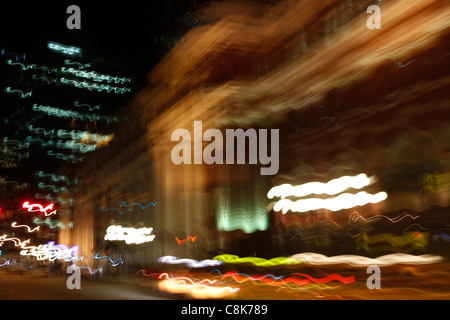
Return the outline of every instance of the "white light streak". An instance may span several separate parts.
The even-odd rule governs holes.
[[[334,198],[324,199],[315,198],[301,199],[294,202],[288,199],[284,199],[277,201],[273,208],[275,212],[282,211],[283,215],[289,211],[296,212],[305,212],[313,210],[324,209],[332,211],[339,211],[339,210],[352,208],[356,206],[362,206],[371,203],[379,203],[387,198],[387,192],[380,192],[376,194],[369,194],[363,191],[356,194],[344,193]]]
[[[13,222],[11,225],[11,227],[18,228],[23,227],[27,228],[29,233],[36,231],[37,231],[41,228],[39,226],[34,228],[35,229],[31,229],[28,225],[17,225],[17,222]]]
[[[269,199],[276,197],[280,197],[283,199],[288,196],[303,197],[312,194],[322,194],[335,195],[349,188],[360,189],[370,184],[372,180],[366,176],[368,175],[362,173],[356,176],[344,176],[340,178],[334,179],[326,183],[315,182],[311,182],[297,186],[293,186],[289,184],[285,184],[271,188],[267,195]]]
[[[397,264],[412,264],[416,265],[436,263],[444,260],[443,257],[429,254],[419,255],[419,256],[402,253],[397,253],[385,255],[376,258],[372,258],[356,255],[341,255],[329,257],[321,254],[310,252],[301,253],[293,255],[289,258],[300,260],[304,263],[317,265],[338,264],[345,264],[362,267],[371,265],[386,266]]]
[[[158,262],[166,263],[171,264],[185,264],[193,268],[199,268],[211,266],[216,266],[221,264],[224,262],[221,260],[213,260],[207,259],[199,261],[191,259],[179,259],[174,256],[163,256],[158,259]]]

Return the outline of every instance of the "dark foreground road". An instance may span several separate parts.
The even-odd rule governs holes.
[[[43,275],[20,275],[13,273],[6,273],[0,272],[0,300],[157,300],[166,299],[154,295],[147,289],[139,287],[137,284],[129,283],[115,283],[98,280],[81,280],[81,289],[68,289],[66,285],[66,277],[61,276],[57,277],[50,277]]]

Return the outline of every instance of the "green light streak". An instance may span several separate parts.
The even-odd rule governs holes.
[[[273,258],[268,260],[263,258],[257,257],[240,257],[236,255],[227,254],[223,254],[217,256],[212,259],[215,260],[220,260],[226,263],[233,264],[250,263],[256,266],[263,267],[270,267],[282,265],[294,265],[302,263],[303,261],[287,257],[279,257]]]

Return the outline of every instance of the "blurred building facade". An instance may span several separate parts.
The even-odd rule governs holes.
[[[269,257],[306,251],[345,252],[342,242],[325,241],[309,236],[321,233],[329,241],[334,235],[313,223],[317,220],[347,221],[354,210],[347,210],[339,213],[323,211],[310,214],[275,214],[266,195],[271,187],[284,183],[300,184],[312,181],[327,181],[345,175],[354,175],[363,172],[378,179],[371,191],[387,191],[390,197],[380,204],[361,207],[363,216],[407,210],[422,212],[434,207],[445,208],[450,204],[447,186],[431,187],[423,193],[423,174],[446,175],[449,171],[450,133],[448,100],[449,40],[448,2],[436,0],[408,1],[326,1],[283,1],[273,5],[258,5],[251,2],[236,4],[225,3],[210,9],[215,22],[192,29],[148,75],[148,86],[138,93],[126,109],[127,122],[115,131],[115,138],[108,146],[89,155],[76,174],[80,182],[72,194],[73,206],[67,205],[59,210],[66,222],[73,221],[73,229],[60,230],[60,242],[80,246],[80,253],[89,265],[99,265],[92,256],[96,253],[123,258],[130,271],[137,265],[153,264],[162,255],[203,259],[225,252]],[[171,160],[171,151],[177,142],[170,141],[172,132],[180,128],[188,129],[193,137],[193,123],[202,120],[203,129],[263,128],[280,130],[280,169],[276,176],[261,176],[258,165],[174,165]],[[132,227],[152,227],[155,238],[152,242],[133,245],[104,240],[107,227],[114,224]],[[382,12],[382,29],[368,30],[366,8],[372,4],[380,5]],[[144,209],[137,205],[128,207],[123,204],[157,204]],[[195,241],[177,242],[195,236]]]

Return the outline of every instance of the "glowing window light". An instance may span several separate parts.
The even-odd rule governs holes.
[[[223,263],[223,261],[217,260],[213,260],[207,259],[199,261],[196,260],[183,258],[184,259],[179,259],[173,256],[163,256],[158,259],[158,263],[159,262],[170,264],[185,264],[190,267],[193,268],[200,268],[219,265]]]
[[[54,52],[61,53],[74,56],[74,55],[78,55],[81,54],[81,49],[77,47],[59,44],[60,43],[52,42],[51,41],[47,43],[47,48]]]
[[[305,212],[313,210],[324,209],[332,211],[339,211],[339,210],[352,208],[356,206],[362,206],[371,203],[377,203],[387,199],[387,192],[380,192],[376,194],[369,194],[363,191],[356,194],[344,193],[334,198],[326,199],[313,198],[307,199],[301,199],[294,202],[288,199],[284,199],[277,201],[273,208],[275,212],[282,211],[283,215],[289,211],[296,212]]]
[[[151,235],[153,228],[125,228],[119,225],[112,225],[107,228],[106,233],[104,240],[117,241],[124,241],[128,244],[139,244],[147,242],[153,241],[156,235]]]
[[[283,199],[288,196],[303,197],[312,194],[322,194],[335,195],[349,188],[360,189],[370,184],[372,180],[366,176],[368,175],[362,173],[356,176],[345,176],[331,180],[327,183],[311,182],[297,186],[293,186],[289,184],[285,184],[271,188],[266,196],[270,199],[276,197],[280,197]]]
[[[220,231],[227,231],[242,230],[246,233],[252,233],[258,231],[264,231],[268,229],[269,225],[269,220],[268,213],[266,209],[267,201],[265,198],[257,197],[252,202],[246,201],[237,201],[233,203],[230,200],[230,196],[227,191],[228,190],[221,189],[218,198],[217,196],[216,215],[217,229]]]
[[[248,211],[242,208],[231,209],[227,206],[218,208],[217,219],[218,230],[229,231],[238,230],[242,230],[246,233],[252,233],[256,231],[262,231],[267,230],[269,225],[267,211],[264,209],[257,208]]]
[[[328,257],[328,256],[322,254],[310,252],[305,252],[290,256],[290,258],[299,260],[306,264],[317,265],[344,264],[354,266],[363,267],[371,265],[386,266],[397,264],[412,264],[416,265],[437,263],[443,261],[443,257],[429,254],[419,255],[412,255],[404,253],[397,253],[389,254],[373,258],[357,255],[341,255]]]

